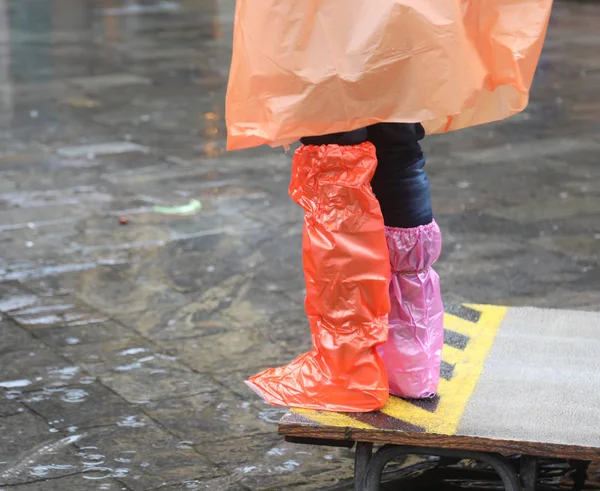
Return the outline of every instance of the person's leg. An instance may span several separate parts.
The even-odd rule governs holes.
[[[368,139],[368,132],[367,128],[361,128],[353,131],[317,136],[301,138],[301,143],[306,146],[311,145],[319,146],[320,145],[340,145],[345,146],[358,145],[367,141]]]
[[[431,267],[438,258],[441,251],[441,233],[433,218],[429,183],[424,169],[425,161],[419,142],[425,135],[421,124],[384,123],[368,127],[369,140],[376,146],[378,162],[377,170],[371,183],[374,192],[380,204],[386,227],[385,231],[392,271],[390,290],[391,310],[389,316],[389,339],[380,349],[387,370],[391,393],[402,397],[421,398],[433,396],[438,388],[443,340],[443,309],[438,276]]]
[[[247,384],[272,405],[339,411],[363,412],[381,409],[390,395],[385,366],[377,349],[387,340],[387,317],[390,307],[388,291],[390,271],[384,224],[379,205],[369,186],[377,164],[374,145],[366,141],[366,129],[355,132],[302,139],[303,145],[294,155],[290,195],[305,211],[303,235],[303,263],[307,289],[305,306],[310,322],[314,349],[285,366],[267,370],[249,379]]]
[[[406,228],[411,228],[429,224],[433,219],[429,182],[424,169],[425,159],[419,143],[424,137],[424,131],[422,125],[418,124],[396,123],[381,123],[368,127],[368,140],[374,144],[377,152],[378,166],[371,184],[374,192],[381,206],[386,226]]]

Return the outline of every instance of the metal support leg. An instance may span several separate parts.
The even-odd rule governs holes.
[[[538,460],[536,457],[526,456],[522,456],[520,462],[520,469],[521,479],[523,486],[523,491],[536,491],[536,481],[538,470]]]
[[[453,458],[470,459],[488,464],[498,473],[503,482],[506,491],[523,491],[518,473],[503,456],[496,454],[446,449],[405,446],[385,445],[369,458],[372,448],[372,444],[357,444],[357,463],[361,465],[355,469],[355,491],[379,491],[384,468],[387,464],[401,455],[430,455]],[[368,447],[361,447],[361,445],[371,445]]]
[[[366,478],[370,462],[372,457],[373,443],[360,442],[356,443],[355,460],[354,478],[355,484],[355,491],[364,491]]]
[[[573,487],[573,491],[581,491],[584,489],[587,478],[588,469],[591,463],[590,461],[574,460],[570,460],[571,465],[575,471],[573,474],[573,479],[574,483]]]

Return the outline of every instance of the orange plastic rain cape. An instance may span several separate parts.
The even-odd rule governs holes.
[[[380,122],[422,122],[429,133],[444,132],[505,118],[524,109],[548,24],[552,0],[237,0],[232,63],[227,99],[228,149],[240,149],[264,144],[279,145],[293,142],[302,137],[350,130]]]

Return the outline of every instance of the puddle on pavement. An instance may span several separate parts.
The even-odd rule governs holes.
[[[24,454],[19,456],[15,461],[6,463],[7,468],[0,468],[0,481],[5,483],[17,480],[22,480],[27,476],[35,478],[43,478],[56,473],[64,474],[76,467],[73,463],[63,462],[51,462],[54,456],[58,455],[71,445],[80,439],[82,435],[73,435],[68,437],[42,443]]]
[[[0,388],[9,389],[20,388],[29,386],[32,382],[29,380],[25,379],[22,379],[18,380],[14,380],[0,381]],[[7,398],[11,398],[7,392],[6,394]],[[13,391],[12,395],[15,395],[15,392]]]
[[[67,311],[72,309],[76,306],[72,304],[60,304],[56,305],[39,306],[27,308],[18,311],[13,315],[23,316],[27,316],[51,312],[56,312]]]
[[[134,416],[128,416],[117,422],[117,426],[124,427],[143,427],[147,424],[143,421],[141,416],[137,415],[132,415]]]
[[[63,387],[44,387],[42,390],[23,394],[17,392],[13,393],[13,399],[20,399],[26,403],[37,403],[49,400],[53,398],[54,394],[57,394],[61,401],[68,403],[75,404],[81,403],[87,400],[89,396],[89,394],[86,390]],[[50,422],[52,425],[54,422]]]
[[[259,412],[259,419],[267,423],[278,424],[281,419],[286,411],[280,408],[268,408]]]
[[[41,478],[46,477],[53,470],[68,470],[73,468],[74,466],[70,464],[50,464],[46,465],[36,465],[32,467],[29,473],[31,477]]]
[[[0,268],[0,281],[8,282],[9,281],[17,281],[30,280],[55,276],[94,269],[104,265],[113,265],[124,264],[128,261],[122,260],[114,260],[108,259],[106,260],[100,260],[93,262],[62,264],[52,266],[45,266],[30,268],[26,266],[22,269],[18,268],[4,269]]]
[[[9,312],[14,310],[18,310],[29,306],[33,304],[37,301],[37,297],[32,295],[17,295],[13,296],[6,296],[0,299],[0,312]]]
[[[80,372],[80,368],[76,366],[69,366],[62,368],[53,368],[48,370],[48,375],[53,379],[70,380],[77,375],[76,374]]]
[[[71,305],[59,305],[53,306],[39,307],[16,313],[14,316],[18,322],[30,328],[48,327],[56,325],[62,325],[66,327],[70,327],[85,326],[104,322],[109,319],[104,316],[87,313],[67,312],[75,306]]]
[[[98,481],[113,478],[122,478],[128,475],[132,470],[124,464],[132,463],[134,451],[128,451],[122,452],[122,455],[113,459],[109,459],[103,454],[99,452],[97,447],[91,446],[87,447],[82,447],[77,455],[81,458],[82,472],[82,477],[87,480]]]
[[[60,397],[62,401],[69,403],[80,403],[86,400],[89,395],[86,391],[79,389],[69,389],[65,390],[64,394]]]

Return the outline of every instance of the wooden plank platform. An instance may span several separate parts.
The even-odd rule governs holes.
[[[446,331],[441,385],[438,396],[430,401],[409,401],[393,397],[380,412],[355,414],[349,413],[333,413],[293,409],[286,414],[279,424],[279,434],[295,437],[443,448],[588,460],[600,460],[600,313],[530,308],[513,308],[479,305],[462,305],[448,308],[445,318]]]

